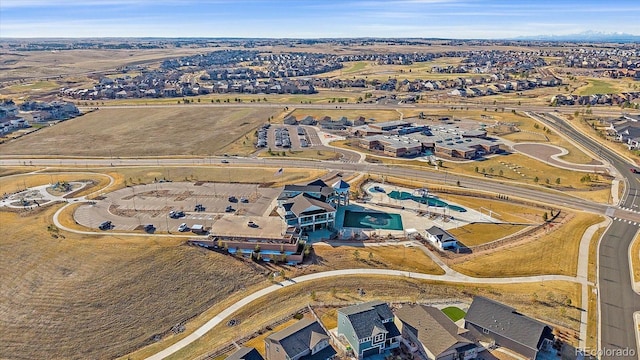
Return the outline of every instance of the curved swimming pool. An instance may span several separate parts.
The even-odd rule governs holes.
[[[468,211],[464,208],[459,206],[449,204],[443,201],[433,197],[429,196],[426,197],[422,196],[415,196],[407,192],[394,190],[387,194],[390,198],[398,200],[412,200],[416,202],[430,206],[439,207],[445,207],[457,212],[464,212]]]

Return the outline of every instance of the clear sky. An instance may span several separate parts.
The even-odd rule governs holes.
[[[548,34],[561,35],[589,31],[640,34],[640,0],[366,0],[93,0],[0,0],[0,38],[15,37],[270,37],[283,38],[358,37],[428,37],[451,38],[508,38],[520,36]]]

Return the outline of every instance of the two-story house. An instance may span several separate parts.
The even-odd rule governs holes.
[[[265,352],[267,360],[326,360],[331,359],[335,356],[336,352],[329,343],[330,338],[319,322],[309,319],[302,319],[293,325],[288,327],[281,331],[272,334],[265,338]]]
[[[394,322],[394,315],[387,303],[380,301],[374,301],[338,309],[338,335],[344,337],[349,343],[354,353],[359,359],[378,354],[383,354],[390,350],[400,346],[400,342],[401,334]]]

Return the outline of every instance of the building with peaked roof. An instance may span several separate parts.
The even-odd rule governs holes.
[[[338,335],[344,337],[351,346],[358,359],[362,359],[374,355],[385,353],[389,350],[400,347],[400,332],[394,322],[394,315],[387,303],[380,301],[373,301],[338,309]]]
[[[425,230],[425,234],[427,239],[435,246],[442,250],[449,249],[457,249],[458,245],[457,239],[451,234],[447,231],[441,228],[434,225],[430,228]]]
[[[400,324],[402,336],[409,344],[409,348],[415,347],[420,354],[425,358],[430,360],[461,359],[467,360],[476,358],[478,345],[463,336],[468,331],[460,328],[439,309],[429,306],[414,304],[408,304],[397,310],[395,314]]]
[[[293,226],[305,231],[313,231],[325,228],[333,228],[335,224],[336,207],[345,201],[342,187],[337,193],[335,188],[327,185],[324,181],[318,179],[305,185],[285,185],[278,199],[278,212],[285,221],[288,226]]]
[[[255,348],[251,347],[242,347],[236,351],[226,358],[228,360],[265,360],[262,356]]]
[[[475,296],[471,305],[465,317],[465,329],[469,330],[469,334],[482,341],[491,342],[511,350],[529,359],[535,359],[539,351],[551,347],[554,339],[551,326],[519,313],[513,308],[485,297]]]
[[[265,338],[265,352],[267,360],[327,360],[333,358],[336,352],[329,343],[330,338],[325,330],[320,323],[314,320],[306,319],[302,319],[293,325],[288,327],[281,331],[272,334]]]
[[[334,189],[336,197],[336,204],[339,206],[344,206],[349,205],[349,197],[350,185],[346,182],[344,180],[340,179],[333,184],[332,187]]]

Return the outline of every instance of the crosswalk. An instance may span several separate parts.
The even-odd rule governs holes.
[[[635,213],[640,213],[640,210],[636,209],[622,207],[618,207],[622,210],[623,210]]]
[[[638,222],[633,221],[625,219],[620,219],[622,218],[613,217],[614,221],[622,222],[630,224],[636,226],[638,225]]]

